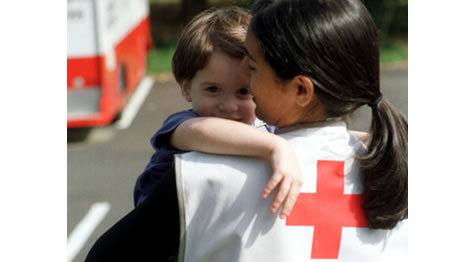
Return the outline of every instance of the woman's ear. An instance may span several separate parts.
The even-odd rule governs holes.
[[[298,85],[296,96],[296,101],[298,105],[302,107],[306,107],[312,103],[316,97],[314,90],[314,85],[311,80],[307,77],[302,75],[297,75],[294,79]]]
[[[192,102],[191,96],[189,90],[190,92],[190,87],[188,81],[184,80],[179,83],[183,97],[185,98],[187,102]]]

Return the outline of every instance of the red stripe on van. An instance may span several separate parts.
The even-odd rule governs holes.
[[[99,57],[95,56],[96,57],[72,58],[68,58],[67,63],[67,87],[71,89],[74,85],[73,81],[77,77],[81,77],[85,80],[84,86],[96,86],[100,85],[99,66]]]

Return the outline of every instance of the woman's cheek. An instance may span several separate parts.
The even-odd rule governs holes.
[[[248,110],[249,108],[248,113],[250,121],[250,123],[254,122],[255,118],[256,118],[255,111],[256,105],[252,99],[250,99],[248,103],[249,103]]]

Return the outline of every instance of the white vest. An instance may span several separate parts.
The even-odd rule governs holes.
[[[181,237],[179,261],[193,262],[236,261],[280,261],[284,262],[305,261],[406,261],[408,257],[407,251],[408,235],[408,220],[401,222],[392,230],[371,230],[367,228],[367,221],[360,206],[362,187],[358,161],[354,160],[353,155],[359,150],[365,150],[363,145],[354,137],[349,134],[344,122],[337,121],[323,123],[291,130],[280,130],[285,132],[280,135],[288,140],[296,152],[304,177],[304,183],[297,201],[290,216],[283,220],[278,217],[278,211],[274,214],[269,211],[274,197],[274,193],[265,200],[260,196],[272,173],[268,164],[260,160],[244,157],[219,156],[194,152],[175,156],[176,175],[181,222]]]

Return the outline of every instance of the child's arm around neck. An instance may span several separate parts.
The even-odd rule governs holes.
[[[180,124],[172,134],[170,140],[170,144],[176,148],[185,151],[197,151],[216,154],[249,156],[256,157],[263,159],[269,160],[270,155],[277,145],[284,138],[257,129],[249,125],[240,122],[214,117],[200,117],[187,120]]]
[[[276,135],[259,130],[249,125],[240,122],[214,117],[200,117],[187,120],[180,124],[172,134],[170,138],[170,144],[178,149],[186,151],[197,151],[216,154],[246,156],[257,157],[265,160],[270,163],[273,173],[272,177],[263,192],[263,197],[266,198],[275,187],[280,184],[280,187],[275,200],[271,208],[271,212],[276,212],[280,205],[283,205],[280,215],[282,218],[290,214],[292,207],[296,200],[303,182],[301,171],[294,152],[289,143],[284,139]]]

